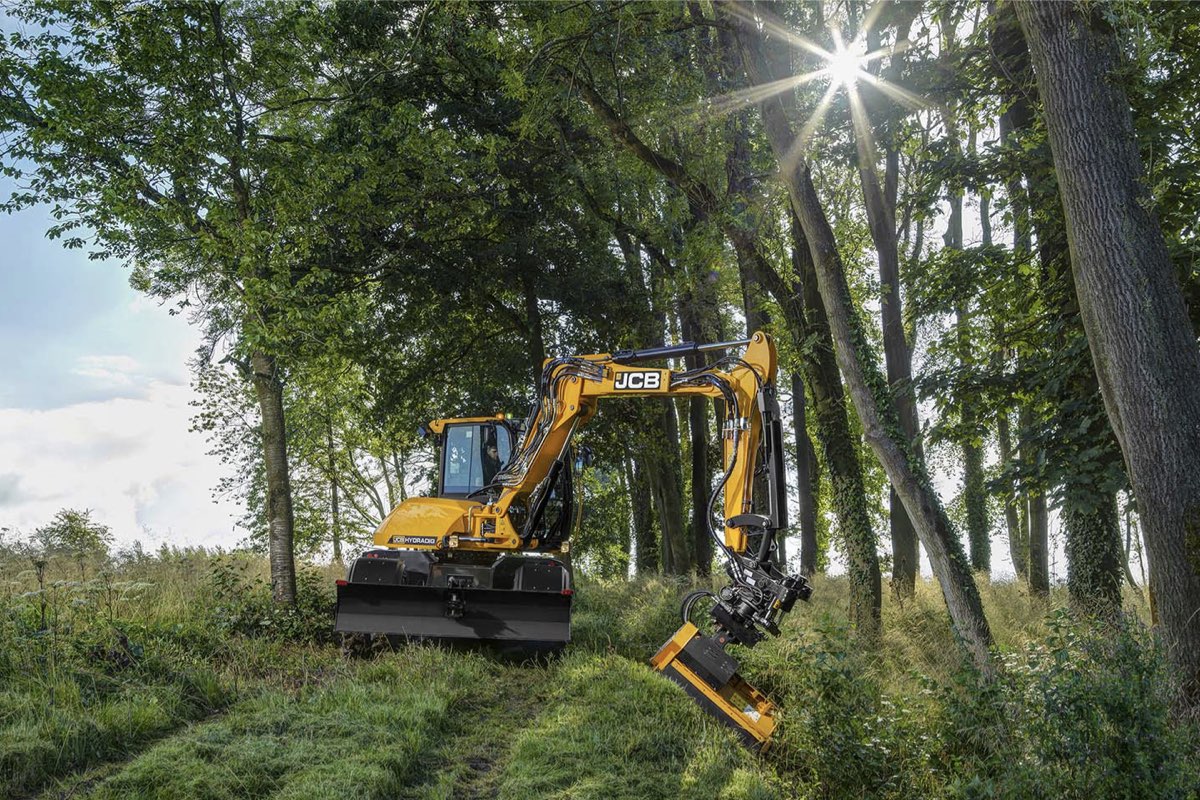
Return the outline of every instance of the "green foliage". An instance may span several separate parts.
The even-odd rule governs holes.
[[[106,556],[114,538],[109,527],[92,521],[91,510],[61,509],[50,523],[37,529],[30,541],[36,552],[35,557],[43,559],[54,553],[70,554],[80,563],[82,579],[83,562],[90,557]]]
[[[1170,702],[1172,690],[1163,654],[1144,629],[1133,623],[1116,632],[1079,622],[1060,612],[1050,620],[1050,634],[1004,655],[1004,670],[991,682],[964,667],[942,680],[914,673],[904,691],[890,689],[895,677],[877,676],[873,656],[854,647],[844,625],[833,621],[768,650],[754,650],[743,657],[743,672],[749,674],[781,704],[785,714],[779,743],[769,756],[780,774],[820,788],[815,797],[1085,798],[1090,797],[1185,798],[1200,790],[1200,777],[1194,758],[1197,730],[1173,723]]]
[[[328,643],[334,638],[330,623],[333,611],[333,597],[327,576],[310,567],[302,567],[297,571],[296,603],[287,605],[274,602],[268,582],[244,558],[219,558],[214,564],[207,581],[211,594],[211,622],[220,634],[261,637],[290,642]]]
[[[576,489],[583,507],[583,518],[578,532],[572,539],[571,544],[575,567],[590,576],[606,579],[620,579],[628,576],[630,564],[630,499],[627,485],[620,473],[602,473],[594,469],[585,469],[577,479],[581,484]]]

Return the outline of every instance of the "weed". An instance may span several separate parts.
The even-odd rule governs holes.
[[[1062,598],[1033,602],[1016,583],[980,585],[1003,669],[987,682],[965,665],[936,586],[924,582],[904,604],[886,599],[881,646],[864,649],[846,620],[846,581],[818,576],[814,598],[786,617],[783,635],[737,654],[744,677],[770,694],[781,710],[780,726],[766,756],[752,756],[672,683],[653,673],[645,662],[679,625],[678,599],[692,584],[663,577],[633,581],[579,577],[571,645],[565,657],[518,665],[477,654],[409,646],[362,661],[346,661],[331,640],[331,579],[312,567],[301,570],[298,608],[280,608],[269,598],[264,560],[252,554],[164,548],[86,564],[58,555],[40,562],[0,549],[0,797],[23,796],[51,786],[75,796],[227,798],[266,794],[283,797],[528,798],[1013,798],[1187,798],[1200,796],[1199,736],[1193,722],[1172,715],[1172,682],[1157,642],[1137,620],[1145,602],[1131,594],[1126,623],[1100,628],[1058,610]]]

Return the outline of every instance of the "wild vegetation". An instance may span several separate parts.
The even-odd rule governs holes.
[[[10,794],[390,796],[703,797],[1195,797],[1200,657],[1200,247],[1195,223],[1200,205],[1200,5],[1190,4],[927,0],[620,2],[28,2],[0,19],[0,165],[14,186],[6,212],[49,203],[63,244],[128,266],[133,285],[200,327],[195,425],[229,469],[219,491],[243,501],[247,553],[135,552],[104,559],[118,533],[76,510],[5,540],[0,776]],[[762,328],[778,341],[794,514],[783,563],[816,581],[814,602],[790,616],[783,636],[738,657],[786,711],[778,743],[764,759],[749,758],[643,664],[677,623],[675,600],[686,585],[722,580],[707,535],[706,500],[720,475],[719,412],[709,402],[630,402],[579,434],[596,456],[585,486],[586,521],[572,549],[581,587],[574,642],[564,658],[523,665],[417,647],[345,661],[328,637],[329,578],[303,565],[348,559],[390,509],[426,486],[432,451],[414,432],[430,418],[526,410],[546,356],[739,337]]]
[[[585,798],[1100,797],[1189,798],[1200,789],[1200,729],[1174,722],[1168,664],[1139,617],[1147,611],[1140,597],[1126,597],[1129,619],[1119,630],[1099,629],[1064,609],[1061,589],[1036,608],[1011,582],[981,588],[1005,668],[1001,679],[987,683],[958,657],[936,588],[921,580],[910,600],[883,604],[885,640],[874,652],[855,646],[846,614],[847,580],[818,577],[816,600],[790,617],[783,637],[739,654],[746,672],[784,707],[780,733],[768,753],[754,757],[673,684],[652,673],[645,659],[676,628],[683,579],[585,580],[580,587],[573,642],[563,655],[524,663],[482,651],[452,651],[417,644],[346,658],[331,634],[330,584],[309,568],[300,571],[298,608],[284,612],[272,601],[261,556],[165,548],[155,554],[126,553],[88,560],[82,577],[74,558],[52,557],[42,592],[26,554],[0,550],[0,797],[121,797]]]

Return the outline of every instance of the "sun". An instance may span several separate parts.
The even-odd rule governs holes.
[[[834,84],[850,88],[865,74],[863,68],[869,59],[858,42],[853,42],[849,45],[843,45],[839,38],[835,44],[834,50],[825,56],[827,63],[826,70]]]

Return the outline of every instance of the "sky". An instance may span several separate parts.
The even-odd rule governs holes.
[[[213,503],[212,490],[225,470],[217,458],[208,455],[204,435],[190,431],[191,402],[196,396],[190,386],[188,362],[199,343],[199,332],[182,317],[128,287],[128,270],[118,262],[90,261],[85,251],[67,249],[44,235],[52,222],[47,208],[36,208],[0,217],[0,524],[10,538],[47,523],[62,508],[92,509],[94,520],[110,526],[119,546],[136,540],[150,547],[165,542],[180,545],[232,546],[243,537],[232,525],[239,509],[229,500]],[[8,197],[12,183],[0,180],[0,196]]]

